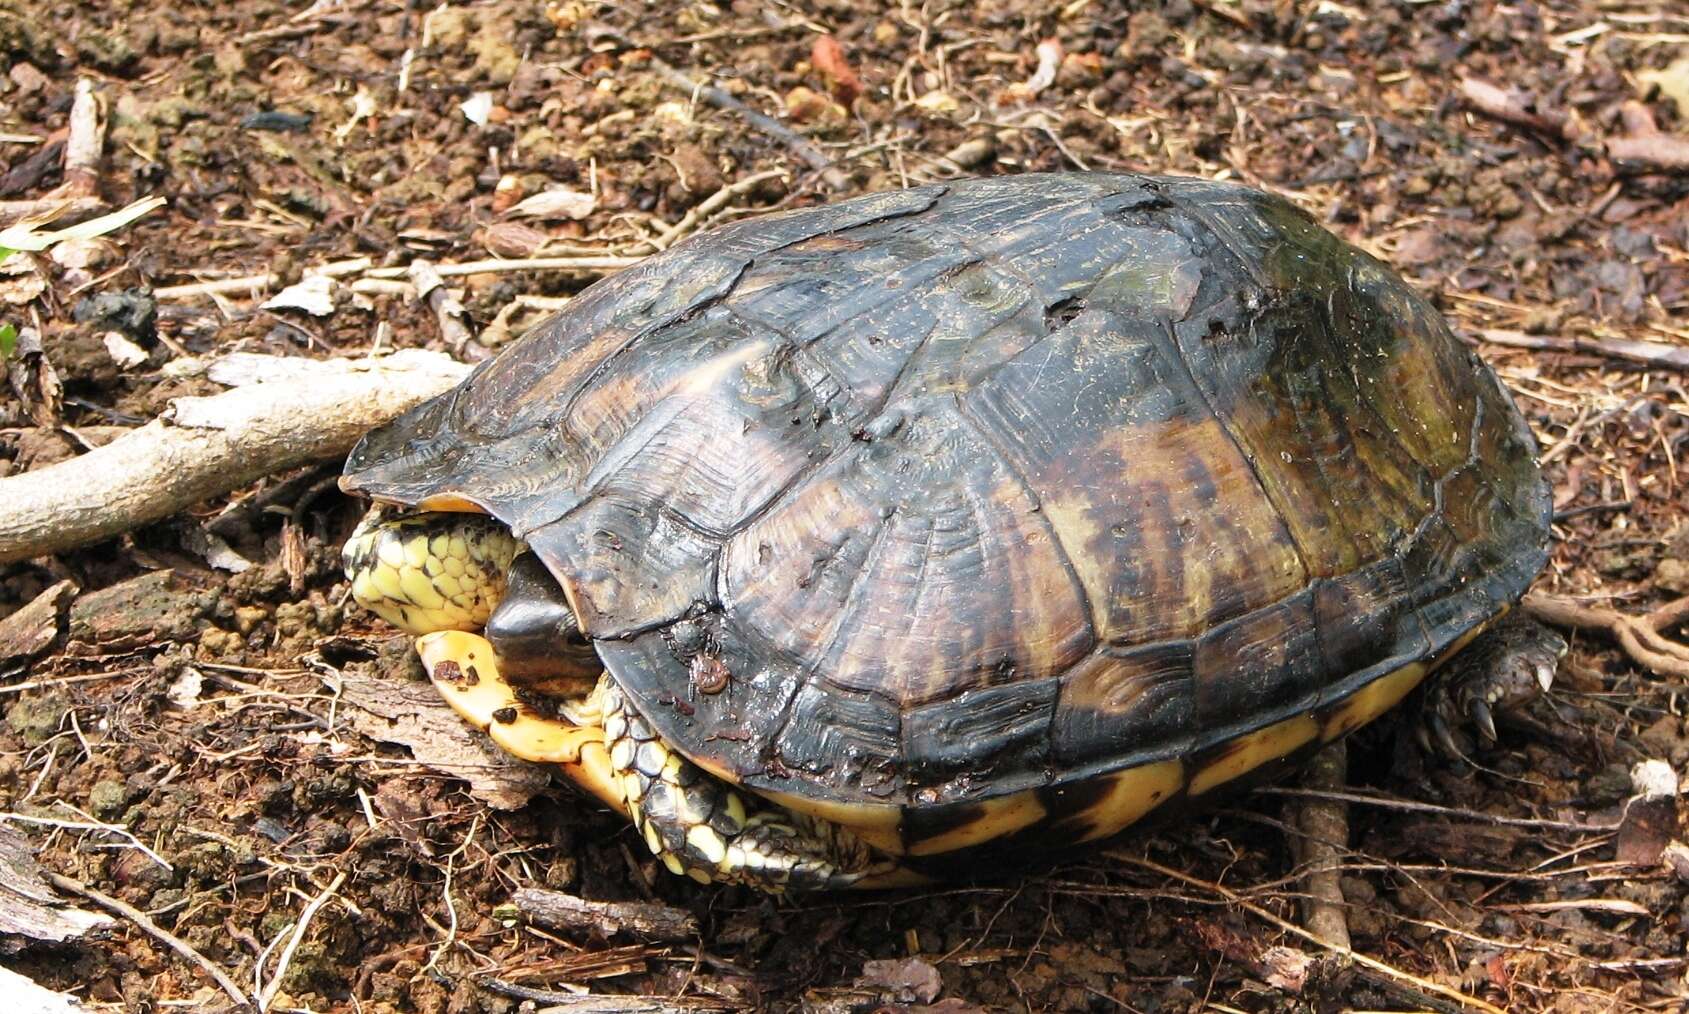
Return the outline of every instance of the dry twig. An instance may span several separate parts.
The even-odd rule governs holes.
[[[433,263],[424,259],[417,259],[408,266],[407,274],[419,297],[426,300],[436,317],[443,339],[454,352],[460,353],[475,337],[465,322],[467,311],[463,304],[451,294]]]
[[[1484,341],[1509,347],[1589,354],[1636,363],[1656,368],[1668,368],[1689,371],[1689,346],[1637,340],[1534,335],[1503,329],[1485,329],[1479,333]]]
[[[1509,91],[1483,80],[1467,77],[1460,80],[1460,96],[1474,110],[1490,117],[1566,140],[1570,129],[1569,119],[1564,113],[1538,109],[1534,98]]]
[[[258,998],[258,1008],[260,1012],[266,1011],[273,1001],[297,948],[303,939],[309,924],[323,905],[332,898],[347,878],[347,874],[342,870],[326,888],[310,901],[302,912],[268,982],[262,989]]]
[[[770,170],[757,173],[724,186],[714,194],[695,205],[679,220],[649,242],[659,250],[665,249],[678,239],[692,231],[704,217],[714,212],[735,197],[748,192],[767,180],[786,177],[786,170]]]
[[[1640,102],[1630,101],[1621,106],[1621,119],[1629,136],[1607,139],[1606,145],[1608,156],[1621,165],[1633,165],[1645,170],[1689,171],[1689,139],[1661,133],[1648,107]]]
[[[818,172],[823,182],[831,189],[843,189],[849,184],[848,177],[829,158],[806,139],[775,119],[755,111],[733,96],[709,84],[701,84],[663,61],[653,59],[652,65],[659,75],[676,87],[720,109],[737,113],[751,126],[781,143],[804,163]]]
[[[1668,638],[1664,632],[1689,622],[1689,597],[1680,598],[1641,615],[1624,614],[1611,609],[1587,606],[1566,598],[1533,593],[1524,597],[1523,606],[1535,617],[1551,625],[1580,630],[1605,632],[1616,640],[1632,660],[1658,675],[1689,679],[1689,645]]]
[[[129,920],[142,930],[200,968],[218,984],[240,1009],[249,1009],[252,1001],[224,971],[184,941],[161,928],[145,914],[121,901],[63,875],[49,872],[47,876],[54,886],[61,890],[79,895]]]
[[[1301,864],[1305,870],[1306,894],[1302,901],[1303,921],[1312,933],[1328,945],[1348,949],[1350,941],[1340,880],[1349,834],[1346,805],[1343,800],[1324,796],[1301,797],[1294,805],[1296,826],[1304,833],[1298,840]],[[1347,757],[1346,745],[1340,740],[1318,753],[1305,770],[1303,781],[1309,788],[1326,791],[1340,790],[1346,785]]]
[[[64,158],[63,180],[60,190],[66,198],[98,198],[98,187],[104,140],[99,113],[99,103],[94,93],[92,81],[82,78],[77,81],[70,116]]]

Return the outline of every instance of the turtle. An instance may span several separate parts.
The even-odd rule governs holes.
[[[554,316],[475,368],[460,385],[367,434],[346,460],[341,487],[375,502],[343,551],[354,598],[408,633],[444,698],[509,753],[554,765],[629,819],[664,866],[695,879],[774,891],[909,885],[1108,839],[1138,821],[1288,767],[1393,708],[1442,663],[1506,619],[1545,561],[1551,504],[1528,426],[1497,377],[1402,278],[1283,199],[1233,183],[1121,172],[1074,172],[957,179],[742,220],[697,235],[585,289]],[[1491,651],[1487,677],[1445,697],[1493,732],[1489,709],[1551,678],[1557,651],[1529,638]]]

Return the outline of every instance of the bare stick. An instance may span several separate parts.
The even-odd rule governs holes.
[[[702,99],[712,106],[738,114],[751,126],[786,146],[795,156],[820,174],[822,180],[832,189],[842,189],[848,185],[849,179],[829,158],[806,139],[778,121],[755,111],[733,96],[713,86],[696,82],[687,75],[660,60],[652,60],[652,67],[674,86]]]
[[[81,896],[127,919],[144,931],[199,967],[223,989],[240,1009],[251,1007],[251,1000],[225,972],[184,941],[161,928],[143,913],[125,903],[72,879],[49,871],[46,875],[55,887]]]
[[[696,939],[699,932],[697,920],[687,911],[656,903],[591,901],[560,892],[524,886],[516,891],[512,900],[513,906],[530,920],[552,928],[592,932],[607,936],[622,933],[650,940],[675,941]]]
[[[1659,342],[1622,339],[1597,339],[1574,337],[1534,335],[1503,329],[1487,329],[1480,332],[1483,341],[1512,347],[1588,354],[1658,367],[1689,371],[1689,347]]]
[[[58,220],[65,223],[77,221],[105,209],[104,202],[94,197],[70,198],[50,195],[39,199],[0,201],[0,227],[6,227],[28,218],[34,218],[53,213]]]
[[[1608,608],[1585,606],[1570,599],[1534,593],[1524,597],[1523,606],[1535,617],[1549,624],[1574,629],[1604,632],[1615,639],[1633,661],[1658,675],[1689,679],[1689,645],[1666,637],[1664,632],[1689,621],[1689,597],[1679,598],[1643,615],[1624,614]]]
[[[1471,108],[1490,117],[1564,139],[1568,132],[1568,118],[1563,114],[1535,109],[1535,98],[1516,95],[1488,82],[1473,78],[1462,78],[1460,84],[1461,96]]]
[[[443,338],[451,349],[460,352],[474,337],[465,321],[467,310],[449,291],[433,263],[424,258],[411,262],[407,274],[419,296],[427,301],[436,316]]]
[[[82,198],[97,197],[104,138],[99,115],[99,104],[93,90],[93,82],[82,77],[76,83],[75,94],[69,120],[67,140],[64,157],[64,181],[60,189],[64,196]]]
[[[1492,825],[1563,831],[1578,833],[1600,833],[1617,831],[1619,823],[1584,823],[1534,818],[1519,818],[1496,815],[1478,811],[1351,792],[1340,792],[1271,785],[1252,789],[1256,794],[1291,796],[1316,796],[1361,805],[1406,812],[1430,813]]]
[[[1649,136],[1607,139],[1606,145],[1609,156],[1616,162],[1633,164],[1646,168],[1683,172],[1689,170],[1689,139],[1663,134]]]
[[[1304,924],[1321,942],[1346,950],[1351,944],[1340,883],[1344,854],[1349,836],[1346,803],[1328,796],[1311,796],[1298,799],[1294,804],[1296,825],[1304,833],[1298,843],[1306,884],[1306,894],[1301,903]],[[1324,791],[1341,791],[1346,785],[1346,745],[1340,740],[1318,753],[1305,770],[1303,781],[1309,788]]]
[[[268,273],[256,274],[159,288],[154,291],[154,297],[161,300],[182,299],[205,295],[264,291],[280,283],[280,276]],[[315,274],[333,278],[363,272],[372,265],[370,258],[362,257],[339,262],[335,262],[308,269],[304,274]]]
[[[639,263],[643,257],[601,256],[570,256],[511,259],[493,259],[456,263],[441,263],[433,265],[440,277],[451,277],[475,274],[530,270],[574,270],[593,273],[621,269]],[[380,279],[405,278],[409,272],[408,267],[374,269],[363,272],[364,277]]]
[[[1651,111],[1645,104],[1633,100],[1623,103],[1620,108],[1621,120],[1628,136],[1621,138],[1609,138],[1606,142],[1608,156],[1622,166],[1631,166],[1643,170],[1689,171],[1689,139],[1663,134],[1659,130]]]
[[[138,527],[277,471],[344,455],[364,432],[461,380],[468,368],[443,355],[412,350],[381,359],[277,360],[294,364],[295,375],[207,397],[176,399],[162,418],[88,453],[45,468],[0,480],[0,563],[26,559],[83,545]]]
[[[128,840],[129,845],[147,856],[167,871],[173,871],[174,867],[159,854],[144,844],[124,826],[109,824],[98,821],[79,809],[61,803],[87,819],[83,821],[73,821],[15,813],[0,813],[0,821],[13,821],[70,830],[101,831],[118,835]]]
[[[676,223],[650,241],[658,250],[665,249],[677,239],[690,232],[704,216],[711,214],[735,197],[748,192],[766,180],[784,178],[787,174],[785,170],[771,170],[754,174],[723,187],[714,194],[695,205]]]

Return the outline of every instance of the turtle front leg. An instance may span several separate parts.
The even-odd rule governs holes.
[[[1420,730],[1422,744],[1452,758],[1465,759],[1467,753],[1456,738],[1456,728],[1469,725],[1486,744],[1496,742],[1495,713],[1519,710],[1551,688],[1558,667],[1568,650],[1567,641],[1556,632],[1516,610],[1497,619],[1439,671],[1427,687],[1428,700]]]
[[[721,781],[668,747],[607,675],[586,698],[560,703],[557,717],[546,716],[517,694],[501,674],[492,645],[477,634],[445,630],[419,638],[416,648],[437,687],[452,707],[509,753],[530,761],[558,764],[573,781],[630,817],[653,853],[672,871],[705,883],[740,883],[773,893],[826,888],[896,886],[916,880],[843,826],[785,811]]]

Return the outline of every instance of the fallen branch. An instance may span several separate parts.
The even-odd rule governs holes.
[[[93,82],[86,78],[77,80],[68,126],[68,133],[64,156],[62,192],[67,198],[97,198],[104,139],[99,113],[99,104],[93,90]]]
[[[1689,370],[1689,346],[1629,339],[1600,339],[1558,336],[1532,335],[1505,329],[1485,329],[1479,333],[1483,340],[1490,343],[1520,348],[1589,354],[1636,363],[1652,367]]]
[[[81,937],[91,930],[109,925],[109,917],[69,906],[52,894],[41,869],[36,862],[32,845],[22,834],[0,823],[0,937],[21,936],[34,940],[59,943]]]
[[[62,551],[125,532],[241,486],[270,473],[344,455],[364,432],[461,380],[468,368],[441,354],[410,350],[381,359],[304,360],[275,358],[277,378],[209,397],[176,399],[159,419],[91,452],[42,469],[0,480],[0,561],[5,563]]]
[[[1689,597],[1680,598],[1641,615],[1624,614],[1608,608],[1586,606],[1570,599],[1534,593],[1524,597],[1523,606],[1536,618],[1551,625],[1579,630],[1604,632],[1616,640],[1632,660],[1658,675],[1689,679],[1689,645],[1666,637],[1665,632],[1689,622]]]
[[[663,904],[634,902],[608,902],[590,901],[560,892],[530,887],[517,888],[512,900],[513,907],[529,920],[556,929],[592,932],[606,937],[621,933],[650,940],[677,941],[696,939],[699,933],[698,920],[689,912]]]
[[[242,993],[239,987],[222,969],[184,941],[161,928],[145,914],[123,902],[65,876],[49,872],[47,876],[53,885],[61,890],[79,895],[129,920],[142,930],[203,970],[229,995],[239,1010],[251,1007],[251,999]]]
[[[35,199],[0,201],[0,227],[7,227],[22,221],[53,215],[62,221],[75,222],[104,209],[104,202],[95,197],[70,198],[49,196],[45,198]]]
[[[1632,164],[1644,168],[1674,171],[1689,171],[1689,139],[1662,134],[1648,136],[1608,139],[1606,145],[1608,154],[1615,162]]]
[[[27,219],[48,216],[73,222],[102,210],[105,206],[98,194],[99,172],[104,140],[98,105],[91,80],[84,78],[77,81],[63,148],[63,183],[40,199],[0,201],[0,226],[7,226]]]
[[[842,189],[849,184],[848,177],[822,152],[806,139],[777,120],[755,111],[733,96],[706,83],[699,83],[675,68],[660,60],[652,59],[651,66],[672,85],[720,109],[736,113],[754,128],[781,143],[809,167],[817,171],[825,184],[832,189]]]

